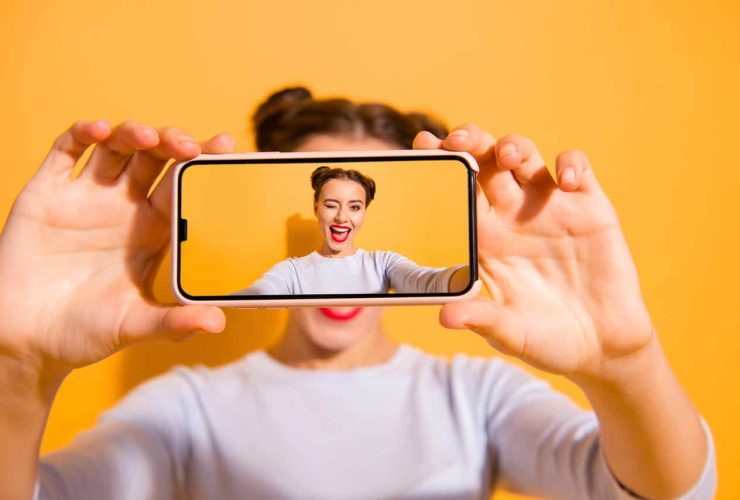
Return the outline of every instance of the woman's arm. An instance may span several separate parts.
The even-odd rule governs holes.
[[[568,398],[552,389],[549,384],[502,360],[486,363],[486,368],[476,380],[481,380],[481,397],[486,399],[486,427],[490,448],[495,465],[496,478],[503,487],[523,494],[546,498],[581,499],[603,499],[634,498],[616,479],[607,462],[603,439],[602,426],[594,413],[580,409]],[[714,462],[708,459],[699,481],[682,497],[692,499],[711,498],[716,483]],[[707,441],[711,444],[711,438],[706,431]]]
[[[676,497],[687,492],[698,480],[702,472],[715,457],[708,455],[708,443],[698,414],[677,380],[661,350],[657,335],[653,335],[647,345],[641,350],[611,364],[605,374],[599,377],[573,377],[588,398],[600,422],[601,442],[611,470],[621,483],[634,492],[649,498]],[[706,481],[717,481],[712,476]]]
[[[652,321],[642,299],[637,274],[614,209],[600,187],[584,153],[577,151],[562,152],[555,161],[557,176],[554,180],[531,140],[514,134],[498,140],[470,124],[454,130],[443,142],[425,132],[416,137],[415,148],[444,148],[472,153],[480,164],[478,204],[479,269],[492,298],[446,304],[439,315],[443,326],[470,329],[480,334],[495,348],[519,358],[537,368],[567,376],[583,389],[598,415],[607,463],[620,482],[632,491],[647,498],[677,497],[698,481],[708,461],[708,446],[698,415],[663,357]]]
[[[388,251],[375,253],[382,261],[381,268],[385,270],[385,275],[390,288],[400,293],[445,293],[457,291],[467,287],[469,279],[469,267],[463,265],[451,267],[436,267],[422,266],[397,253]],[[462,280],[467,276],[467,280],[463,285]],[[462,288],[453,288],[453,286]]]
[[[94,428],[80,433],[67,447],[41,457],[38,473],[40,499],[70,499],[103,498],[111,500],[149,498],[178,498],[185,490],[193,443],[199,440],[192,435],[202,428],[198,403],[198,392],[202,380],[197,370],[177,368],[137,387],[111,409],[101,415]]]
[[[40,168],[15,201],[0,238],[0,443],[0,498],[30,498],[33,490],[40,442],[56,391],[70,370],[98,361],[132,343],[158,339],[182,340],[197,331],[218,332],[224,327],[224,315],[217,307],[163,305],[154,300],[151,288],[155,273],[168,247],[171,178],[168,174],[149,197],[149,191],[169,159],[190,159],[201,152],[201,146],[180,129],[168,128],[157,130],[135,122],[126,122],[112,129],[106,122],[78,122],[58,138]],[[203,145],[202,151],[230,152],[233,142],[223,134]],[[98,144],[78,177],[70,178],[73,168],[89,145]]]
[[[264,275],[247,287],[239,290],[230,294],[234,296],[245,295],[290,295],[295,294],[295,285],[298,280],[296,267],[291,263],[291,259],[287,259],[272,266]]]
[[[17,359],[12,359],[4,355],[0,357],[0,440],[3,444],[0,448],[0,498],[31,498],[35,482],[40,444],[54,396],[61,381],[50,378],[44,382],[38,369]]]

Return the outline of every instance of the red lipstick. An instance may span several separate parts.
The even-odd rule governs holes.
[[[357,316],[361,311],[363,307],[357,307],[345,312],[344,311],[340,312],[335,308],[319,308],[320,312],[326,317],[333,320],[338,321],[347,321]]]
[[[331,225],[330,230],[331,238],[336,242],[342,243],[346,241],[348,237],[351,230],[349,227],[340,225]]]

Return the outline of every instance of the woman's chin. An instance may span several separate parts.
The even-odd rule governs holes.
[[[343,242],[338,242],[331,240],[326,242],[330,252],[334,255],[344,254],[345,253],[352,248],[352,239],[348,239]]]
[[[346,251],[346,245],[341,245],[335,244],[330,246],[330,250],[332,254],[336,255],[341,254],[345,251]]]
[[[329,308],[304,308],[294,311],[292,319],[300,325],[300,329],[310,343],[324,351],[340,352],[352,347],[373,333],[378,328],[382,308],[334,307]]]
[[[335,351],[342,351],[351,347],[368,334],[367,322],[361,307],[326,307],[316,309],[312,312],[317,316],[315,327],[310,329],[308,333],[313,343],[324,350]]]
[[[321,331],[309,332],[309,338],[312,344],[322,350],[334,353],[342,352],[357,344],[364,336],[364,332],[333,329],[328,329]]]

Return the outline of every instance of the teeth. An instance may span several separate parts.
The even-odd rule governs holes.
[[[336,228],[332,227],[330,228],[333,232],[340,233],[344,233],[349,232],[349,229],[347,228]]]

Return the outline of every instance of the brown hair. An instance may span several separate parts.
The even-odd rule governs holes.
[[[387,105],[379,103],[355,103],[343,98],[321,99],[314,99],[310,91],[303,87],[291,87],[274,93],[258,107],[252,118],[255,134],[256,147],[260,151],[292,151],[311,135],[318,134],[351,135],[357,137],[370,137],[380,139],[407,149],[411,149],[413,140],[418,132],[426,130],[441,138],[445,137],[448,132],[446,126],[439,121],[425,114],[415,112],[403,113]]]
[[[364,175],[357,170],[338,168],[330,168],[326,166],[321,166],[314,170],[311,176],[311,184],[314,190],[314,203],[317,203],[322,186],[331,179],[351,180],[360,184],[364,189],[366,194],[365,201],[365,207],[369,206],[370,202],[374,199],[376,188],[375,182],[371,178]]]

